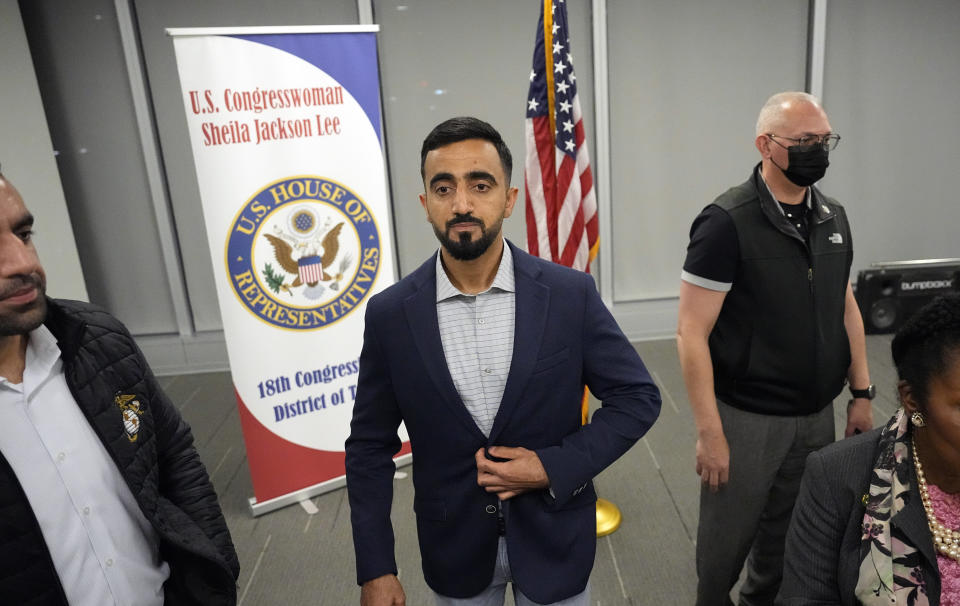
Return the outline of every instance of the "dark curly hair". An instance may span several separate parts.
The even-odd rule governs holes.
[[[892,342],[892,354],[899,378],[910,384],[920,404],[925,406],[930,378],[944,372],[954,356],[960,356],[960,294],[951,294],[938,297],[915,313],[898,331]]]

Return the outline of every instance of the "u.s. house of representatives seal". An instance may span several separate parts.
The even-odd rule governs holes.
[[[334,323],[348,314],[368,296],[374,284],[380,265],[380,240],[375,219],[363,200],[342,184],[317,176],[296,176],[269,184],[252,196],[234,218],[226,243],[226,265],[232,287],[241,302],[262,321],[285,329],[304,330],[319,329]]]

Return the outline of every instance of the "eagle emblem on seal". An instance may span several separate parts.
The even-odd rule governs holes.
[[[292,211],[286,224],[276,224],[272,233],[262,234],[273,248],[275,259],[283,273],[276,272],[270,263],[266,264],[263,273],[268,287],[276,293],[282,291],[292,295],[294,288],[303,287],[302,294],[310,299],[319,299],[327,288],[322,284],[329,282],[329,288],[334,291],[340,290],[340,282],[352,263],[350,255],[346,254],[336,263],[340,250],[339,239],[344,222],[333,225],[329,217],[322,225],[316,213],[305,205]]]

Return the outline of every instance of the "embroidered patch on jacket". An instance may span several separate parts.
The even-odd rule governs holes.
[[[136,442],[141,425],[141,419],[142,411],[141,406],[135,395],[128,395],[118,394],[115,398],[115,402],[121,410],[124,430],[127,437],[130,442]]]
[[[834,244],[842,244],[843,242],[843,238],[841,234],[835,232],[830,235],[828,239]]]

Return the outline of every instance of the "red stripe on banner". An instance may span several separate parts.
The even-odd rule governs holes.
[[[524,184],[525,196],[525,208],[528,252],[534,256],[539,256],[539,240],[536,227],[536,218],[532,200],[529,192],[529,188],[525,180]]]
[[[551,260],[557,261],[559,248],[557,231],[558,219],[555,160],[555,135],[550,128],[549,120],[545,117],[535,117],[533,119],[536,147],[541,169],[541,179],[543,183],[548,234],[550,245]]]
[[[235,390],[247,457],[255,498],[260,503],[345,475],[345,453],[341,451],[324,451],[301,446],[278,436],[269,430],[253,415]],[[411,452],[409,441],[405,442],[396,457]]]

